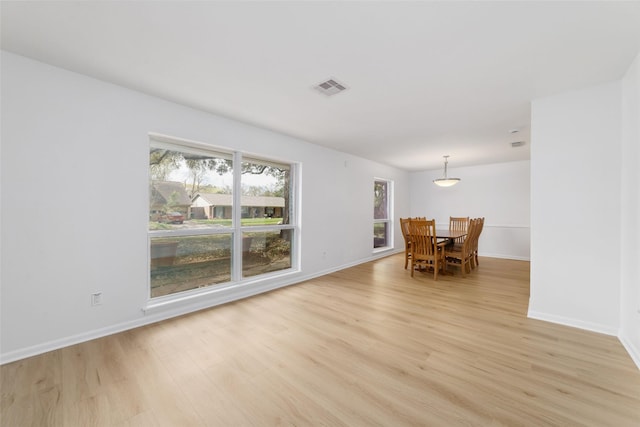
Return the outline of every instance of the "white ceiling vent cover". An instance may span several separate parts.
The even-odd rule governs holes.
[[[345,85],[339,82],[335,78],[331,78],[314,86],[315,89],[324,94],[328,96],[331,96],[348,89]]]

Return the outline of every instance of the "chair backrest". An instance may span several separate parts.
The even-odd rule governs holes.
[[[484,217],[476,219],[478,223],[477,226],[477,230],[474,237],[473,245],[473,249],[477,254],[478,248],[478,244],[479,238],[483,228],[484,222]]]
[[[408,230],[410,219],[411,218],[400,218],[400,226],[401,230],[405,243],[405,247],[407,247],[410,241],[408,237],[409,229]]]
[[[463,231],[467,231],[469,223],[469,217],[450,217],[449,224],[449,230]]]
[[[426,217],[417,217],[413,218],[400,218],[400,221],[401,231],[406,243],[409,241],[408,236],[409,231],[408,233],[409,222],[412,220],[426,220]]]
[[[406,237],[408,233],[408,228],[409,222],[411,218],[400,218],[400,224],[402,233],[404,237]]]
[[[409,223],[409,232],[412,248],[412,255],[416,258],[427,258],[435,256],[437,252],[436,230],[435,219],[429,220],[411,219]]]
[[[449,225],[449,229],[453,231],[464,231],[464,232],[468,231],[469,223],[469,217],[450,217]],[[461,237],[454,239],[456,243],[461,243],[465,241],[465,237]]]
[[[479,228],[480,224],[478,219],[470,219],[468,228],[468,232],[464,240],[463,246],[466,253],[465,255],[468,255],[474,251],[475,246],[477,242],[477,237],[479,234]]]

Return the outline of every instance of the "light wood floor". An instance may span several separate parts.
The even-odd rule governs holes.
[[[640,426],[640,373],[616,338],[526,318],[529,288],[529,262],[481,258],[480,268],[464,279],[458,274],[433,280],[431,274],[418,274],[412,279],[401,254],[349,269],[263,295],[1,366],[2,426],[272,426],[276,425],[325,426],[632,426]]]

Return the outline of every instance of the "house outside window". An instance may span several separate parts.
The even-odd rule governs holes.
[[[392,181],[378,178],[374,178],[374,186],[373,233],[373,250],[391,247],[392,213]]]
[[[202,144],[183,141],[154,135],[150,140],[149,163],[149,285],[151,298],[164,297],[184,292],[196,292],[200,289],[237,283],[249,278],[291,270],[295,266],[292,249],[297,235],[293,197],[295,165],[257,158],[243,159],[242,153],[218,149]]]

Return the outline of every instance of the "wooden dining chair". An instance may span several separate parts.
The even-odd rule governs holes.
[[[468,230],[469,222],[469,217],[450,217],[449,224],[449,229],[453,231],[462,231],[466,232]],[[459,242],[460,244],[465,240],[465,236],[454,239],[452,239],[454,244]]]
[[[474,219],[471,219],[468,226],[467,235],[463,237],[462,243],[457,243],[447,246],[444,253],[445,261],[445,270],[450,265],[456,266],[460,267],[463,278],[466,277],[466,273],[470,273],[472,268],[472,260],[474,256],[474,243],[476,234],[478,230],[478,220]]]
[[[474,236],[473,247],[473,256],[471,260],[472,264],[472,268],[479,266],[478,253],[478,244],[480,235],[483,229],[484,221],[484,217],[480,218],[477,218],[478,223],[477,225],[477,229]]]
[[[440,270],[444,269],[444,245],[437,242],[435,220],[421,220],[411,219],[409,222],[409,236],[411,243],[411,275],[413,278],[416,267],[421,267],[432,268],[434,273],[434,280],[437,280],[438,274]]]
[[[400,224],[401,230],[405,244],[405,263],[404,268],[407,269],[408,263],[411,256],[411,242],[409,236],[408,228],[410,220],[414,219],[415,220],[426,220],[426,217],[417,217],[413,218],[400,218]]]
[[[411,253],[411,242],[409,238],[409,228],[408,230],[410,218],[400,218],[400,226],[405,245],[405,260],[404,269],[407,269],[408,264]]]

